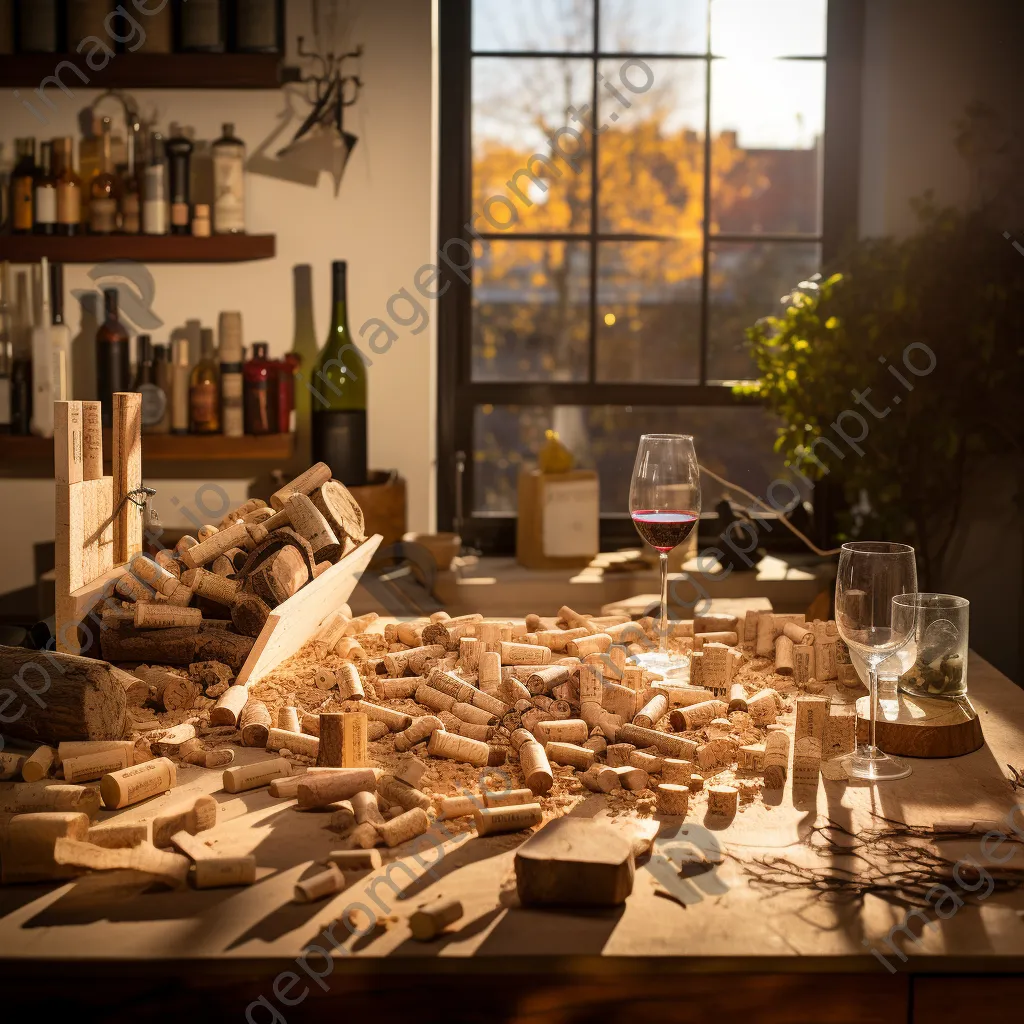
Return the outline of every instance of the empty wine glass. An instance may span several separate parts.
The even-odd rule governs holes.
[[[878,706],[878,667],[884,660],[904,647],[913,636],[916,616],[914,603],[893,600],[901,595],[914,594],[917,589],[916,559],[914,549],[907,545],[885,542],[855,542],[842,545],[839,561],[835,596],[836,618],[839,634],[849,647],[861,655],[867,664],[869,676],[870,730],[868,743],[859,745],[854,753],[842,760],[849,777],[878,781],[899,779],[908,776],[912,769],[907,762],[883,753],[876,745],[876,726]]]
[[[640,439],[630,488],[629,503],[631,517],[641,537],[659,552],[661,596],[658,651],[636,655],[636,662],[653,671],[663,674],[676,674],[686,669],[690,661],[685,656],[671,654],[668,645],[668,553],[687,538],[699,520],[700,510],[699,469],[692,436],[673,434],[644,434]]]

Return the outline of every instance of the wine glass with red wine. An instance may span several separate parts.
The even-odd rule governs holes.
[[[660,557],[661,597],[658,650],[637,655],[635,660],[649,670],[665,674],[677,674],[686,670],[689,662],[685,656],[670,653],[668,642],[668,554],[675,547],[687,539],[699,520],[701,499],[698,464],[692,436],[672,434],[646,434],[641,437],[634,467],[629,498],[631,517],[641,537],[658,551]]]

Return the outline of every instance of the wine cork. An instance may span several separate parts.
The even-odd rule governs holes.
[[[425,810],[419,807],[408,810],[389,821],[375,826],[378,834],[389,848],[393,848],[399,845],[427,832],[430,827],[430,820]]]
[[[39,781],[47,777],[57,757],[57,751],[49,746],[43,745],[38,747],[30,756],[25,759],[21,766],[21,774],[24,782],[31,783]]]
[[[229,527],[178,553],[180,558],[190,570],[211,562],[218,556],[233,547],[241,547],[248,550],[254,546],[250,529],[263,529],[260,527],[252,527],[243,523]]]
[[[65,781],[69,783],[78,783],[100,779],[108,773],[124,769],[132,765],[133,759],[134,745],[128,741],[115,748],[85,754],[75,757],[62,757],[62,767]]]
[[[103,476],[103,453],[101,411],[101,403],[97,401],[82,401],[82,480],[100,480]]]
[[[413,721],[412,716],[363,700],[359,700],[353,709],[365,714],[369,720],[383,723],[391,732],[400,732],[409,728]]]
[[[303,809],[321,807],[350,798],[356,793],[362,791],[376,791],[377,781],[377,772],[371,768],[334,769],[328,773],[307,773],[298,786],[297,795],[298,806]]]
[[[708,813],[712,815],[719,815],[727,817],[731,817],[735,815],[738,808],[738,789],[732,786],[724,785],[707,786],[708,800]]]
[[[90,817],[94,817],[98,814],[100,807],[99,795],[93,788],[77,785],[52,784],[48,782],[17,785],[11,792],[0,794],[0,812],[16,814],[35,813],[55,811],[73,811],[86,814]]]
[[[417,907],[408,920],[412,937],[419,941],[430,941],[443,932],[446,927],[463,917],[463,906],[459,900],[439,896],[434,899]]]
[[[355,849],[331,851],[328,855],[328,862],[334,864],[344,871],[360,872],[378,870],[382,865],[382,859],[379,850],[371,849]]]
[[[175,554],[180,560],[183,553],[198,544],[197,539],[193,536],[185,534],[179,539],[175,545],[174,550]]]
[[[177,579],[179,579],[182,571],[182,566],[175,556],[173,550],[162,548],[154,554],[153,558],[159,566],[171,574]]]
[[[129,570],[134,577],[149,586],[156,592],[166,596],[171,594],[178,584],[178,577],[163,566],[157,561],[141,554],[137,554],[130,560]]]
[[[674,729],[692,731],[705,727],[714,719],[728,713],[728,705],[722,701],[714,699],[686,707],[673,710],[671,714],[671,723]]]
[[[202,612],[199,608],[182,607],[146,602],[140,602],[134,606],[134,626],[139,629],[163,629],[179,627],[198,627],[202,619]]]
[[[440,803],[440,809],[439,820],[449,820],[472,816],[474,810],[483,805],[482,798],[469,795],[443,798]],[[529,799],[533,799],[531,794]]]
[[[753,696],[747,699],[747,710],[755,724],[762,727],[775,722],[778,715],[778,705],[775,691],[771,689],[763,689]]]
[[[794,645],[792,640],[787,636],[783,634],[776,639],[775,646],[775,672],[780,675],[794,675]]]
[[[688,810],[689,790],[687,786],[669,783],[661,783],[656,787],[657,807],[659,812],[671,815],[685,816]]]
[[[796,700],[793,751],[793,786],[817,786],[822,757],[826,723],[829,716],[829,699],[816,697],[801,697]]]
[[[733,683],[730,688],[729,711],[747,711],[747,697],[745,688],[742,683]]]
[[[693,765],[690,761],[667,757],[662,759],[662,776],[663,782],[672,784],[687,785],[690,777],[693,772]]]
[[[318,462],[271,495],[270,504],[274,509],[279,511],[286,507],[286,502],[291,495],[297,493],[308,495],[332,479],[331,468],[322,462]]]
[[[548,664],[551,659],[551,650],[543,646],[536,646],[528,644],[502,641],[499,645],[499,654],[501,663],[505,665],[539,665]]]
[[[495,652],[479,651],[478,680],[481,690],[492,693],[498,687],[501,677],[500,655]]]
[[[366,715],[360,712],[349,712],[340,714],[324,713],[321,717],[320,743],[317,762],[318,766],[363,767],[368,765],[367,745],[368,733],[368,721]]]
[[[199,542],[201,543],[220,531],[218,527],[211,524],[203,524],[198,530],[196,535]]]
[[[145,822],[135,824],[94,826],[89,829],[85,840],[94,845],[109,849],[123,849],[135,847],[148,841],[148,826]]]
[[[115,584],[115,592],[122,597],[135,602],[148,602],[152,600],[154,593],[152,589],[136,578],[129,572],[124,572],[117,580]]]
[[[173,788],[176,783],[176,767],[169,758],[161,757],[119,770],[104,775],[100,782],[100,793],[105,807],[109,809],[119,809],[140,802],[145,799],[162,794]]]
[[[283,758],[273,758],[248,765],[242,765],[226,769],[223,774],[223,789],[229,793],[238,793],[265,786],[275,779],[289,776],[292,770],[290,762]]]
[[[342,554],[342,545],[327,520],[306,493],[295,493],[287,497],[286,506],[293,529],[310,543],[316,561],[336,561]]]
[[[686,760],[691,760],[696,751],[698,744],[694,741],[682,737],[643,728],[630,724],[621,726],[616,737],[619,741],[631,743],[640,748],[654,747],[661,753],[667,756]]]
[[[804,625],[792,622],[786,622],[783,626],[783,635],[787,637],[795,646],[810,646],[814,644],[815,638],[813,630],[809,630]]]
[[[230,607],[238,597],[242,586],[242,580],[230,579],[203,568],[195,568],[184,571],[181,576],[181,583],[192,590],[196,594],[223,605]]]
[[[218,523],[218,529],[222,530],[229,526],[233,525],[239,520],[249,513],[267,507],[266,502],[262,499],[256,498],[252,498],[226,513]]]
[[[794,645],[792,649],[793,674],[793,682],[800,687],[804,687],[815,678],[815,649],[812,644],[805,645]]]
[[[569,743],[557,742],[547,742],[544,749],[549,761],[563,765],[570,765],[580,771],[584,771],[592,765],[595,759],[595,753],[588,748]]]
[[[256,861],[254,855],[247,856],[210,856],[195,860],[192,875],[193,885],[198,889],[252,885],[256,878]]]
[[[359,825],[340,840],[340,847],[341,851],[362,850],[370,850],[381,843],[382,839],[377,830],[377,824],[368,822]]]
[[[737,753],[737,767],[743,771],[764,772],[765,744],[749,744],[738,747]]]
[[[614,743],[607,746],[605,754],[608,766],[613,767],[617,767],[628,763],[630,756],[636,749],[635,745],[627,743]]]
[[[234,750],[230,748],[221,748],[223,749],[205,750],[201,749],[189,752],[185,759],[190,763],[210,769],[220,768],[232,763],[234,759]]]
[[[756,629],[755,650],[757,657],[769,658],[773,656],[775,636],[774,624],[775,616],[771,611],[763,611],[758,613]]]
[[[461,721],[476,725],[491,726],[497,724],[497,716],[486,710],[464,702],[455,702],[448,711]]]
[[[349,801],[353,809],[354,816],[357,824],[369,823],[374,824],[379,823],[384,820],[381,814],[375,793],[368,791],[360,791],[353,794]]]
[[[548,793],[553,785],[553,775],[548,758],[543,746],[537,742],[527,733],[529,740],[521,744],[518,749],[521,772],[528,788],[536,795],[542,795]]]
[[[270,713],[262,700],[258,700],[254,697],[250,697],[246,702],[239,719],[239,728],[242,733],[242,746],[266,746],[266,740],[270,733]],[[284,716],[290,724],[294,724],[294,732],[299,732],[299,721],[297,712],[295,708],[290,708],[291,716]],[[281,724],[279,719],[279,727],[284,728]]]
[[[18,814],[9,821],[0,841],[0,880],[4,883],[42,881],[73,877],[81,873],[76,867],[56,863],[54,856],[55,842],[61,838],[69,838],[85,842],[89,828],[89,817],[84,813],[65,811]]]
[[[480,656],[483,652],[481,643],[476,637],[468,636],[462,636],[459,640],[459,660],[464,669],[468,672],[477,672],[479,668]]]
[[[434,731],[445,728],[437,716],[421,716],[414,719],[409,727],[403,731],[396,734],[394,740],[395,750],[401,752],[407,751],[417,744],[426,741]]]
[[[822,756],[824,760],[829,760],[854,752],[856,745],[856,729],[857,717],[853,714],[833,714],[829,713],[825,721]]]
[[[391,652],[383,656],[385,668],[389,676],[396,677],[404,675],[407,671],[411,670],[411,674],[423,674],[422,669],[426,667],[427,663],[436,661],[444,656],[446,650],[440,645],[426,645],[409,649],[404,651]]]
[[[361,699],[365,697],[365,693],[362,681],[357,668],[352,663],[345,663],[334,673],[335,681],[339,691],[339,699],[343,700],[356,699]]]
[[[381,798],[389,804],[401,806],[403,810],[410,810],[416,806],[427,810],[430,806],[430,798],[425,794],[411,785],[390,774],[383,774],[377,781],[376,791]]]
[[[541,824],[543,816],[541,805],[537,803],[488,808],[478,808],[473,811],[474,822],[479,836],[520,831]]]
[[[663,694],[657,694],[649,700],[633,718],[633,724],[640,727],[653,729],[668,712],[668,698]]]
[[[24,755],[7,752],[0,752],[0,780],[11,780],[21,775],[26,758]]]
[[[481,767],[487,766],[489,758],[489,749],[486,743],[440,730],[432,732],[428,740],[427,753],[431,756],[445,758]]]
[[[274,751],[287,750],[291,753],[313,758],[317,756],[320,742],[319,738],[300,732],[293,732],[272,727],[268,732],[266,744],[266,749]]]
[[[580,775],[579,779],[586,789],[592,792],[607,794],[621,788],[621,781],[615,770],[607,766],[595,763],[590,769]]]
[[[177,833],[183,831],[193,835],[213,828],[217,822],[219,806],[215,798],[209,795],[200,795],[189,803],[167,813],[154,818],[152,826],[153,846],[164,847],[171,845],[171,839]]]
[[[635,751],[629,755],[628,764],[631,767],[638,768],[649,774],[662,774],[663,768],[664,758],[642,751]]]
[[[230,685],[220,697],[210,713],[210,726],[229,726],[234,727],[238,726],[239,717],[249,697],[249,691],[247,687],[242,685]]]
[[[457,676],[439,669],[432,672],[426,682],[431,688],[451,697],[454,701],[471,702],[478,690]]]
[[[605,633],[598,633],[592,635],[571,640],[566,645],[565,650],[568,655],[582,659],[591,653],[606,653],[611,647],[613,642],[611,636]]]
[[[539,742],[546,744],[550,742],[576,744],[583,744],[589,736],[589,728],[584,720],[576,719],[565,719],[537,723],[534,732]]]
[[[703,615],[696,615],[693,620],[693,633],[695,637],[698,633],[718,632],[736,632],[739,625],[738,616],[721,613],[708,613]]]
[[[329,863],[326,869],[308,878],[301,880],[295,884],[293,892],[293,902],[300,903],[309,903],[341,891],[345,886],[345,878],[342,870],[333,863]]]
[[[501,807],[527,804],[535,802],[533,792],[527,788],[505,790],[489,791],[483,792],[483,807]]]
[[[735,646],[739,643],[738,633],[731,631],[723,631],[719,632],[695,632],[694,638],[693,650],[698,651],[702,651],[705,645],[709,643],[719,643],[730,647]]]
[[[289,731],[296,732],[301,731],[301,727],[298,708],[294,706],[283,705],[278,709],[277,724],[277,728]]]

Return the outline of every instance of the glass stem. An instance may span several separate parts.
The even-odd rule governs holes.
[[[868,664],[870,709],[869,722],[869,738],[870,756],[877,757],[879,753],[876,744],[876,728],[878,708],[878,664],[873,661]]]
[[[659,633],[660,637],[659,649],[661,653],[668,653],[669,648],[668,639],[668,553],[660,553],[661,603],[661,612]]]

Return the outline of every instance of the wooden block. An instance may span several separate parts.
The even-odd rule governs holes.
[[[112,462],[114,521],[114,560],[118,563],[126,562],[142,550],[143,519],[141,508],[128,498],[129,493],[142,487],[141,394],[133,392],[118,392],[113,395],[113,457]]]
[[[635,867],[631,843],[621,832],[607,825],[587,819],[564,817],[550,822],[518,847],[515,857],[516,882],[520,902],[525,906],[548,906],[552,905],[606,907],[621,905],[632,892]]]
[[[661,783],[656,788],[658,812],[665,814],[683,816],[687,813],[688,808],[689,790],[686,786],[668,783]]]
[[[856,746],[856,735],[857,729],[856,714],[842,714],[830,713],[826,719],[824,731],[822,760],[829,760],[853,752]]]
[[[816,786],[822,757],[825,727],[829,712],[830,701],[826,698],[814,697],[803,697],[796,700],[796,716],[794,732],[793,759],[793,786]]]
[[[708,800],[708,813],[712,815],[719,815],[725,817],[733,817],[738,809],[738,788],[725,785],[707,786]]]
[[[57,483],[70,484],[81,482],[83,478],[83,416],[82,403],[78,401],[59,401],[53,403],[54,429],[54,478]]]
[[[103,477],[102,405],[97,401],[86,401],[82,403],[83,480],[95,480]]]

